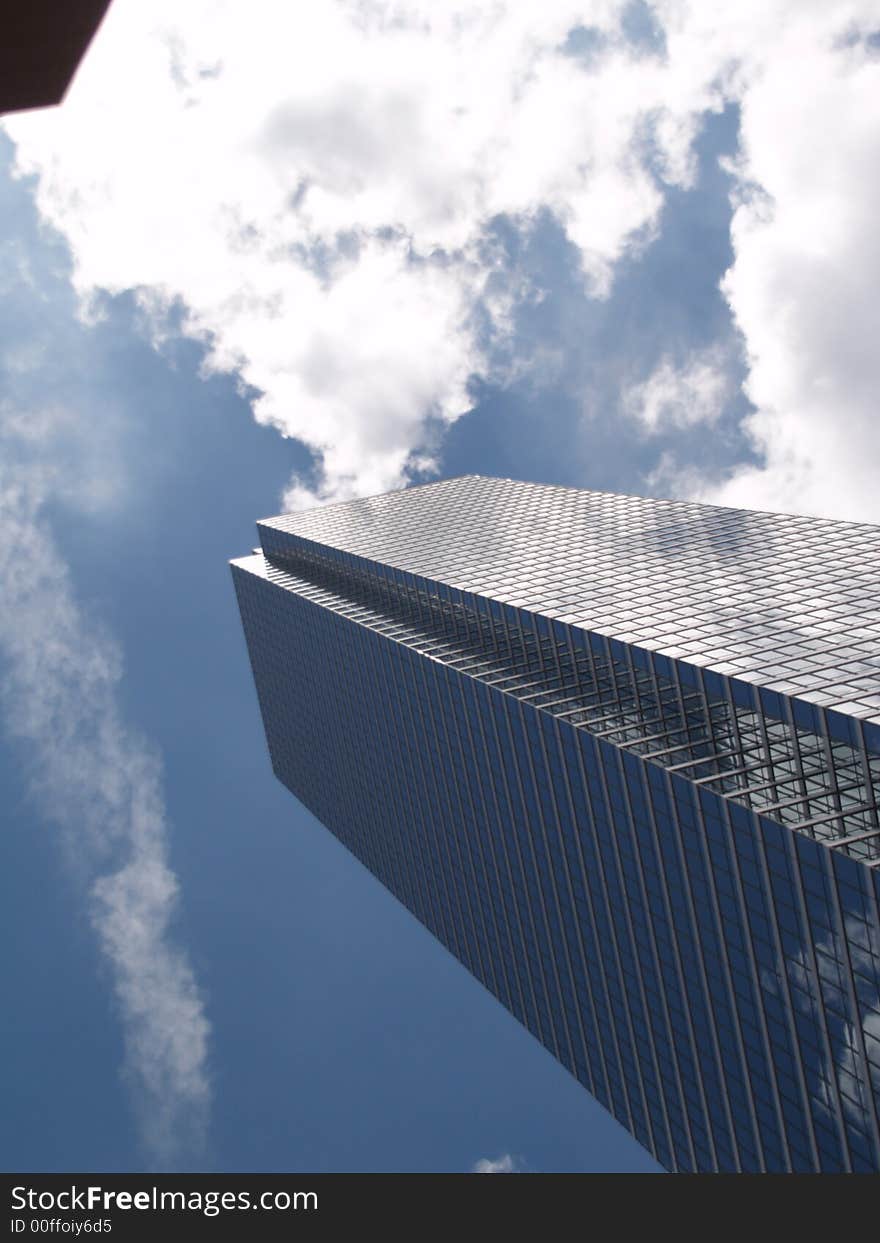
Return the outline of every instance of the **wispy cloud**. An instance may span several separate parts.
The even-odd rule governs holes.
[[[471,1168],[471,1173],[486,1174],[509,1174],[522,1172],[522,1166],[520,1160],[510,1154],[504,1154],[494,1159],[484,1158],[479,1159]]]
[[[725,400],[732,388],[723,352],[714,346],[691,354],[682,365],[676,366],[670,358],[664,358],[647,379],[631,386],[623,395],[622,406],[627,414],[640,420],[649,432],[659,433],[670,428],[688,428],[700,423],[714,423],[723,413]]]
[[[122,665],[118,645],[78,604],[68,568],[60,554],[42,512],[56,473],[49,464],[8,460],[0,471],[0,648],[5,732],[18,742],[30,773],[32,798],[46,819],[59,827],[68,859],[87,897],[91,921],[111,974],[125,1042],[125,1068],[149,1161],[159,1167],[197,1158],[204,1146],[210,1095],[207,1065],[209,1026],[193,971],[173,935],[173,920],[179,885],[170,864],[160,762],[152,746],[123,720],[116,693]],[[0,436],[0,447],[9,450],[9,440]]]

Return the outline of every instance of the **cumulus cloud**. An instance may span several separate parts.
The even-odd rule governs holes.
[[[880,464],[880,423],[877,419],[878,366],[876,292],[880,278],[880,255],[875,206],[880,188],[880,58],[868,34],[880,25],[880,4],[870,0],[864,3],[764,4],[770,29],[762,33],[750,58],[743,57],[740,150],[730,169],[734,176],[733,261],[722,287],[744,341],[748,370],[744,391],[755,407],[744,425],[761,460],[721,481],[694,480],[690,491],[701,499],[758,509],[799,511],[852,520],[880,521],[877,475]],[[750,6],[736,5],[729,20],[743,22]]]
[[[0,437],[5,462],[0,471],[0,650],[2,656],[3,726],[33,761],[33,797],[43,814],[61,830],[68,858],[88,896],[91,921],[110,971],[124,1035],[127,1075],[150,1159],[161,1166],[198,1156],[204,1142],[210,1096],[207,1068],[208,1023],[194,973],[172,934],[179,885],[169,862],[160,762],[147,741],[124,723],[116,696],[122,661],[116,644],[77,603],[70,575],[41,513],[47,497],[59,495],[58,468],[34,454],[34,427],[50,432],[64,418],[22,418],[20,412],[5,410]],[[28,428],[30,457],[22,459],[18,428]]]
[[[521,1172],[521,1167],[518,1159],[509,1154],[505,1154],[495,1159],[481,1158],[471,1168],[471,1173],[486,1174],[509,1174]]]
[[[37,173],[39,208],[72,244],[78,291],[137,289],[154,316],[177,298],[186,306],[185,330],[210,343],[209,366],[233,371],[257,391],[255,417],[306,443],[316,454],[316,479],[293,482],[291,504],[397,486],[425,459],[426,431],[454,420],[470,407],[469,379],[475,375],[494,377],[490,346],[508,332],[511,307],[525,291],[500,280],[489,231],[500,215],[527,231],[541,212],[552,211],[578,252],[585,290],[599,299],[608,293],[620,255],[647,242],[656,228],[665,185],[688,185],[693,175],[692,142],[704,111],[724,104],[719,83],[692,58],[683,74],[671,75],[662,55],[627,37],[629,5],[620,0],[557,0],[538,6],[473,1],[438,6],[422,0],[294,6],[259,1],[245,10],[232,2],[116,1],[62,109],[9,119],[21,173]]]
[[[693,353],[681,367],[666,356],[646,380],[628,387],[623,396],[622,405],[625,412],[640,421],[649,432],[658,433],[671,427],[687,428],[699,423],[714,423],[721,415],[731,387],[724,353],[716,347]]]
[[[740,149],[732,163],[734,261],[722,287],[743,338],[753,464],[720,480],[699,479],[695,491],[727,503],[807,508],[844,517],[876,517],[876,360],[873,303],[880,259],[873,209],[878,189],[880,110],[877,0],[653,0],[549,0],[538,6],[482,0],[437,5],[426,0],[341,0],[311,7],[259,0],[245,9],[231,1],[116,0],[63,108],[10,118],[21,173],[36,173],[39,208],[71,243],[80,294],[137,288],[159,334],[163,307],[182,301],[185,330],[210,344],[208,366],[233,371],[255,392],[255,417],[304,442],[316,456],[313,476],[293,483],[287,499],[295,505],[398,486],[430,463],[430,437],[470,408],[473,376],[503,381],[521,376],[527,359],[498,363],[517,302],[540,293],[505,279],[488,238],[500,216],[525,233],[549,210],[574,246],[587,295],[604,299],[623,255],[636,256],[657,232],[667,189],[694,184],[694,141],[707,114],[734,103],[742,116]],[[649,432],[710,417],[723,397],[712,368],[666,361],[643,390],[639,410]]]

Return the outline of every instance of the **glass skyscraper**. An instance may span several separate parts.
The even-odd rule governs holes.
[[[274,773],[667,1169],[686,1171],[876,1171],[880,1166],[880,817],[880,527],[468,476],[260,522],[260,550],[231,564]]]

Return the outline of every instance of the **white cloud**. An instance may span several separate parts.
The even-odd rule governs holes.
[[[552,210],[580,257],[585,288],[600,299],[611,287],[617,262],[653,236],[668,185],[689,186],[694,176],[693,142],[706,114],[734,101],[742,110],[741,151],[732,165],[737,203],[731,232],[736,258],[722,286],[744,340],[748,396],[757,408],[746,426],[762,461],[722,483],[699,478],[687,484],[696,495],[732,503],[877,519],[877,373],[874,301],[880,266],[874,208],[880,183],[880,57],[864,36],[880,25],[879,0],[655,0],[658,54],[625,43],[625,0],[549,0],[538,6],[491,0],[444,4],[342,0],[304,7],[259,0],[245,9],[231,1],[116,0],[63,107],[8,119],[21,172],[37,173],[40,210],[71,242],[80,294],[137,287],[160,323],[162,307],[178,297],[187,307],[186,330],[211,343],[211,366],[235,371],[261,393],[254,414],[316,452],[319,496],[336,498],[398,486],[430,452],[431,435],[469,408],[469,377],[518,378],[528,360],[501,365],[475,327],[489,315],[502,342],[525,286],[497,294],[498,255],[485,243],[490,222],[502,214],[526,231],[542,210]],[[634,400],[649,432],[710,418],[726,394],[709,355],[677,368],[667,359]],[[287,501],[297,506],[315,500],[315,488],[294,480]],[[591,31],[589,54],[577,54],[576,31]]]
[[[683,366],[677,368],[670,358],[664,358],[647,379],[628,388],[623,395],[622,408],[629,415],[640,420],[649,432],[658,433],[671,427],[686,428],[699,423],[713,423],[720,417],[731,388],[724,354],[717,347],[692,353]]]
[[[496,260],[485,243],[488,224],[502,213],[526,229],[541,210],[552,210],[579,251],[585,285],[598,298],[608,293],[617,259],[655,230],[666,183],[687,185],[693,174],[691,143],[705,109],[722,106],[717,70],[689,47],[681,72],[627,44],[620,31],[625,0],[553,0],[537,7],[493,2],[289,5],[256,1],[245,9],[235,3],[116,0],[63,108],[9,119],[21,171],[39,173],[39,208],[71,243],[79,292],[138,287],[149,306],[180,297],[188,309],[187,329],[212,343],[212,366],[235,370],[261,393],[255,417],[308,444],[320,458],[322,495],[337,497],[399,485],[424,445],[428,420],[449,422],[469,408],[468,378],[492,372],[475,330],[475,307],[488,309],[501,336],[508,325],[509,300],[486,290]],[[569,33],[581,25],[602,33],[602,50],[588,61],[564,50]],[[295,485],[292,502],[308,501],[310,492]]]
[[[148,743],[123,722],[115,692],[122,668],[118,647],[77,604],[69,572],[40,513],[46,496],[58,494],[58,470],[33,458],[27,463],[8,452],[21,427],[43,427],[51,438],[53,421],[7,417],[0,442],[7,460],[0,473],[0,654],[3,658],[4,726],[33,759],[33,796],[44,815],[61,829],[69,861],[88,892],[91,921],[112,977],[125,1040],[126,1069],[149,1158],[162,1166],[198,1154],[204,1141],[210,1095],[206,1064],[209,1027],[193,972],[171,932],[179,885],[169,863],[160,763]]]
[[[724,484],[699,484],[692,491],[702,499],[760,509],[805,512],[851,520],[880,521],[880,447],[877,289],[880,284],[880,245],[876,225],[876,204],[880,190],[880,59],[858,34],[880,25],[880,3],[767,4],[773,44],[756,60],[742,95],[741,150],[735,165],[737,205],[731,231],[736,256],[722,286],[744,340],[749,369],[744,391],[757,408],[745,424],[763,463],[740,471]]]
[[[508,1174],[522,1172],[518,1159],[507,1153],[495,1159],[480,1158],[472,1167],[470,1172],[480,1174]]]

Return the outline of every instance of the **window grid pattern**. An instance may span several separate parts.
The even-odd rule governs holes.
[[[476,476],[467,476],[385,495],[269,519],[260,524],[263,536],[288,533],[582,628],[863,719],[880,723],[880,527],[869,525],[637,497]]]
[[[679,1170],[877,1170],[880,1166],[880,921],[869,788],[877,775],[872,725],[611,638],[302,536],[263,527],[263,555],[233,562],[233,574],[274,771],[285,784],[667,1168]],[[842,806],[864,786],[866,808]]]
[[[609,655],[601,640],[591,642],[575,632],[561,639],[562,625],[551,635],[539,636],[524,615],[516,630],[491,616],[441,598],[438,591],[392,582],[367,570],[345,567],[312,550],[275,552],[265,567],[268,578],[353,620],[536,707],[698,782],[861,859],[880,861],[880,755],[870,756],[866,749],[796,726],[794,720],[768,718],[757,706],[747,707],[713,688],[683,686],[673,678]]]

